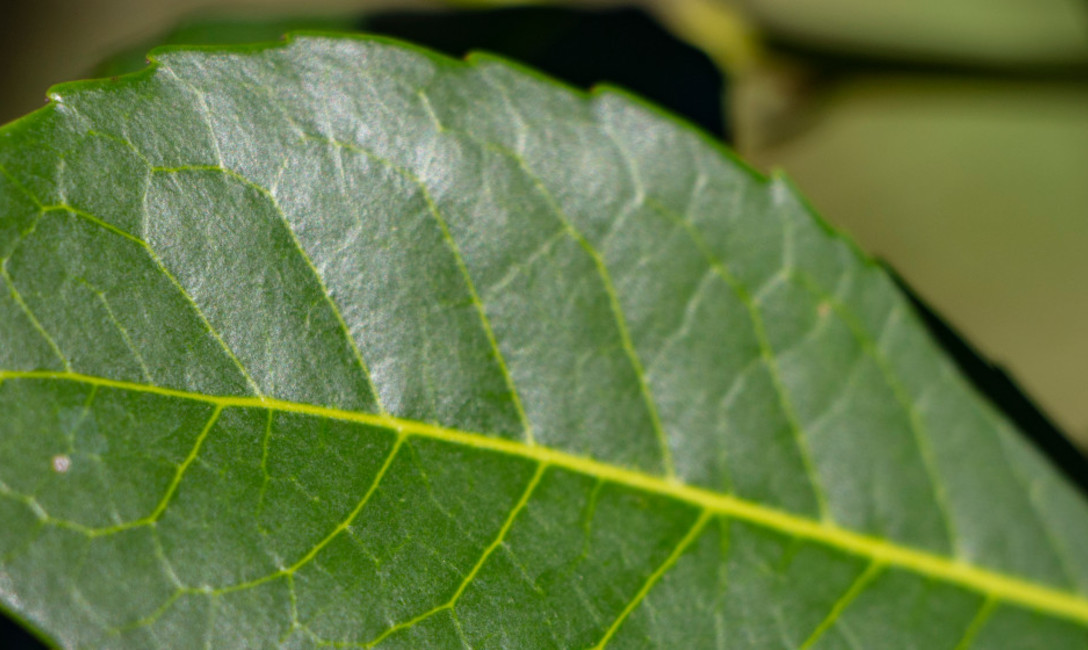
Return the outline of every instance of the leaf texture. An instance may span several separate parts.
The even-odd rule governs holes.
[[[885,273],[817,219],[784,180],[761,178],[708,138],[620,92],[604,88],[587,97],[489,56],[458,62],[391,41],[310,34],[276,47],[159,50],[149,70],[119,79],[56,86],[49,106],[0,132],[0,604],[50,640],[69,647],[361,647],[1084,648],[1088,638],[1088,503],[943,359]]]

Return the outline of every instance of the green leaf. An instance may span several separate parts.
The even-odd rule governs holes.
[[[169,31],[141,44],[113,54],[95,68],[95,76],[107,77],[138,71],[147,65],[146,52],[153,47],[169,45],[229,45],[279,41],[285,32],[298,31],[350,32],[355,30],[362,17],[361,15],[345,15],[341,16],[300,16],[272,17],[250,16],[243,18],[233,17],[197,17],[184,20]]]
[[[310,36],[271,48],[160,50],[155,68],[125,78],[55,87],[51,106],[0,130],[0,522],[0,603],[43,635],[63,646],[382,647],[768,647],[1083,648],[1088,638],[1088,503],[943,359],[885,273],[818,221],[782,179],[761,179],[711,140],[615,90],[583,96],[488,56],[462,63],[381,39]]]

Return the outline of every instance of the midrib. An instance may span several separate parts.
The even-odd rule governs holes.
[[[703,509],[799,538],[809,540],[890,566],[898,567],[929,578],[960,586],[998,600],[1026,607],[1088,625],[1088,599],[1076,594],[1035,584],[1025,580],[877,538],[852,532],[830,524],[805,518],[732,496],[623,468],[540,446],[384,415],[371,414],[258,397],[215,396],[73,373],[48,371],[0,371],[0,382],[7,379],[46,379],[75,382],[204,402],[222,407],[261,408],[360,423],[399,431],[406,435],[443,441],[516,456],[690,503]]]

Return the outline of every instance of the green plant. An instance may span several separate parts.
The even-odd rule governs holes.
[[[487,55],[460,63],[392,41],[311,35],[282,46],[159,50],[152,69],[119,79],[58,86],[49,107],[0,130],[0,521],[0,603],[52,642],[66,646],[587,647],[605,645],[680,647],[1083,647],[1088,638],[1088,503],[943,358],[885,273],[819,220],[782,178],[762,179],[710,139],[616,90],[584,96]]]

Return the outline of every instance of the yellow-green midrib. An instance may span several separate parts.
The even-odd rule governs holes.
[[[0,371],[0,382],[10,379],[45,379],[75,382],[205,402],[219,407],[260,408],[354,422],[396,430],[406,435],[438,440],[520,457],[689,503],[702,509],[867,558],[874,562],[903,569],[928,578],[962,587],[994,599],[1088,625],[1088,599],[1081,595],[1033,583],[1027,580],[837,527],[832,524],[798,516],[743,499],[544,447],[390,416],[357,412],[261,397],[214,396],[73,373],[49,371]]]

